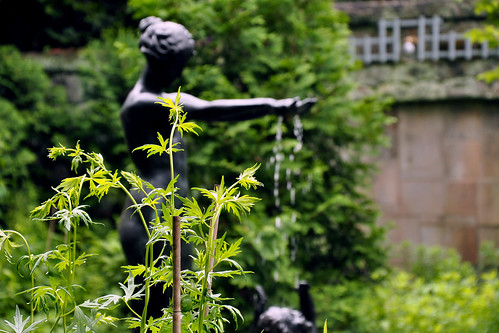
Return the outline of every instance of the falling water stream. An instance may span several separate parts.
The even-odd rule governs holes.
[[[284,158],[282,143],[282,132],[283,116],[279,116],[276,128],[275,144],[273,148],[273,152],[274,156],[270,160],[271,164],[274,164],[274,187],[273,191],[275,207],[280,208],[279,186],[280,172],[281,164]]]
[[[270,164],[274,166],[274,177],[273,175],[274,184],[273,193],[274,197],[275,207],[279,209],[281,205],[281,199],[279,191],[280,181],[281,165],[285,158],[283,151],[282,140],[283,117],[279,116],[276,128],[275,144],[273,150],[273,155],[270,159]],[[303,128],[300,117],[295,115],[293,125],[294,125],[293,132],[295,138],[297,142],[292,152],[288,157],[289,161],[293,162],[295,158],[295,154],[301,150],[303,146]],[[295,176],[290,168],[285,169],[286,188],[290,196],[290,205],[294,206],[296,198],[296,191],[293,185],[292,176]]]
[[[293,122],[293,135],[297,142],[292,151],[288,156],[285,156],[283,149],[283,117],[279,116],[276,126],[275,144],[273,148],[273,155],[270,159],[270,164],[274,165],[273,188],[274,204],[276,209],[280,211],[281,205],[281,195],[279,190],[281,178],[281,166],[286,157],[291,162],[293,162],[297,153],[303,148],[303,128],[300,117],[296,115]],[[294,172],[289,166],[285,171],[285,179],[286,189],[289,194],[289,203],[292,208],[295,204],[296,198],[296,190],[293,184],[293,178],[299,175],[299,172]],[[296,259],[296,257],[298,246],[297,241],[295,237],[288,238],[287,234],[283,233],[284,240],[288,240],[290,245],[290,258],[293,263]],[[275,227],[278,229],[282,229],[283,224],[280,216],[275,217]],[[295,223],[297,219],[296,213],[293,212],[291,218],[291,222]],[[275,254],[277,258],[281,254],[277,246],[275,248]],[[274,276],[274,280],[279,280],[278,272],[275,271]]]

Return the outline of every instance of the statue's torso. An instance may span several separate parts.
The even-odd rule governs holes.
[[[141,150],[132,151],[136,148],[146,144],[159,144],[157,133],[160,133],[164,139],[170,139],[171,127],[169,119],[169,109],[157,104],[158,100],[158,95],[153,93],[147,92],[134,88],[128,96],[121,110],[121,117],[129,150],[133,161],[137,168],[140,175],[157,187],[165,188],[168,184],[170,180],[170,163],[169,156],[165,153],[148,157],[146,152]],[[179,174],[177,185],[181,190],[181,192],[187,193],[188,189],[187,176],[187,157],[186,148],[178,132],[174,134],[173,143],[180,142],[180,148],[184,150],[174,154],[174,167],[175,175]],[[175,94],[163,94],[163,97],[171,97],[175,98]]]

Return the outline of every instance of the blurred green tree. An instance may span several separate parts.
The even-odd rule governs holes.
[[[15,47],[9,46],[0,46],[0,116],[3,125],[0,130],[0,223],[5,224],[5,217],[3,213],[7,212],[10,205],[18,206],[15,192],[21,192],[22,202],[34,194],[23,193],[30,190],[33,183],[50,188],[51,184],[50,176],[44,171],[49,161],[46,157],[47,148],[53,145],[56,137],[70,126],[70,116],[67,112],[66,92],[62,86],[54,86],[42,66],[28,58],[23,57]],[[29,215],[27,210],[24,215]]]
[[[56,48],[80,47],[86,45],[92,39],[99,38],[102,30],[106,28],[119,26],[127,21],[126,0],[113,0],[101,1],[97,0],[83,1],[59,0],[27,0],[21,1],[7,0],[0,2],[0,26],[2,33],[0,37],[0,44],[7,44],[14,45],[22,51],[41,51],[48,47]]]

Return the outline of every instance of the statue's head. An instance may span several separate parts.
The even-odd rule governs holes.
[[[159,18],[150,16],[141,20],[139,26],[141,33],[139,40],[139,47],[141,52],[147,57],[149,61],[166,62],[172,63],[183,67],[194,53],[194,41],[191,34],[183,25],[168,21],[163,21]]]

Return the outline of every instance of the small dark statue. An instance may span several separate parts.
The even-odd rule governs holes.
[[[306,283],[301,283],[298,288],[300,300],[300,311],[284,307],[271,306],[265,312],[266,296],[262,287],[257,287],[255,298],[255,313],[252,333],[316,333],[315,320],[315,313],[313,301],[309,293],[309,285]]]
[[[175,79],[179,78],[184,68],[194,51],[194,41],[188,30],[182,25],[172,22],[164,21],[156,17],[149,17],[140,21],[139,27],[141,32],[139,46],[147,61],[146,66],[137,82],[128,95],[122,107],[121,116],[129,151],[141,177],[156,187],[166,188],[170,181],[169,160],[166,155],[147,157],[144,151],[131,152],[140,145],[156,143],[158,131],[164,137],[169,137],[171,127],[169,123],[169,112],[162,106],[158,104],[158,96],[167,97],[175,101],[176,93],[165,92]],[[278,100],[270,98],[238,99],[206,101],[182,92],[180,101],[189,119],[209,121],[239,121],[274,114],[305,113],[315,104],[315,99],[307,99],[291,98]],[[144,262],[147,235],[138,217],[129,209],[122,214],[119,230],[121,241],[128,263],[134,265]],[[174,163],[175,170],[179,175],[176,187],[180,188],[178,194],[185,197],[188,193],[187,153],[183,144],[183,151],[175,154]],[[161,316],[161,311],[168,303],[169,295],[162,294],[161,285],[151,295],[149,314],[156,317]],[[182,267],[189,267],[189,248],[184,244],[182,251]],[[153,220],[152,210],[142,212],[148,221]],[[176,132],[174,142],[182,142],[180,135]],[[139,194],[135,194],[138,202],[142,199]],[[136,308],[141,311],[139,303]]]

